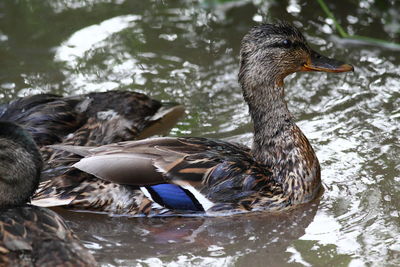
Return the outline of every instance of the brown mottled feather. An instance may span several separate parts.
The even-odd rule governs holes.
[[[54,150],[44,146],[58,143],[73,145],[94,146],[146,137],[150,135],[167,133],[175,124],[184,113],[184,107],[171,103],[161,103],[141,93],[122,91],[107,91],[109,92],[95,93],[66,97],[49,94],[45,94],[23,97],[1,106],[0,113],[0,120],[12,121],[21,125],[31,133],[37,145],[41,148],[42,156],[47,164],[46,169],[54,168],[70,162],[76,161],[76,157],[67,153]],[[63,158],[63,164],[55,160]]]
[[[92,255],[80,243],[78,239],[60,217],[55,213],[47,209],[31,206],[25,206],[1,210],[0,215],[0,266],[83,266],[97,266],[96,262]]]

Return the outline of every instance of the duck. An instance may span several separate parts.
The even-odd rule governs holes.
[[[23,126],[33,137],[40,149],[47,169],[56,167],[56,159],[67,157],[66,153],[59,153],[46,146],[53,144],[76,145],[87,146],[102,145],[117,142],[144,138],[154,135],[166,135],[170,130],[184,114],[185,109],[181,104],[170,102],[162,103],[144,94],[132,91],[111,90],[104,92],[97,92],[65,97],[53,94],[40,94],[22,97],[0,106],[0,120],[11,121]]]
[[[21,127],[11,122],[0,121],[0,266],[97,266],[95,259],[81,243],[63,219],[54,212],[48,209],[34,206],[28,204],[39,183],[41,171],[43,164],[39,151],[33,139],[28,132]]]
[[[279,212],[311,201],[319,197],[323,191],[319,161],[309,141],[297,125],[285,101],[284,80],[288,75],[297,72],[324,72],[337,73],[353,71],[353,66],[337,60],[323,56],[312,49],[299,29],[288,23],[283,22],[273,24],[267,23],[254,26],[242,39],[240,53],[240,66],[238,79],[253,122],[254,132],[252,147],[215,139],[199,137],[162,137],[133,141],[120,142],[96,147],[53,145],[53,149],[70,152],[78,156],[77,161],[71,165],[62,174],[40,184],[32,203],[44,207],[59,206],[71,209],[121,214],[132,216],[221,216],[251,212]]]

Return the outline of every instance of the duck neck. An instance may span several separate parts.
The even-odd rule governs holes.
[[[268,166],[272,171],[273,179],[283,185],[283,190],[292,203],[302,203],[310,200],[316,197],[320,189],[320,169],[318,161],[313,149],[307,139],[294,122],[291,114],[284,99],[284,90],[282,86],[272,86],[268,88],[259,88],[251,90],[252,94],[245,94],[250,91],[244,90],[244,96],[249,106],[250,113],[254,124],[254,138],[252,150],[252,154],[257,161]]]
[[[293,117],[288,109],[283,95],[284,91],[283,87],[270,85],[270,88],[266,89],[262,89],[250,90],[253,92],[257,92],[257,94],[249,95],[244,94],[249,107],[250,114],[254,125],[254,138],[252,151],[255,158],[260,162],[269,166],[274,166],[278,163],[283,141],[284,142],[290,142],[290,140],[284,138],[295,125],[293,121]]]

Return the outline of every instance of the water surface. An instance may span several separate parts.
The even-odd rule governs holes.
[[[72,212],[57,209],[70,223],[77,234],[103,266],[190,266],[400,266],[400,173],[400,73],[400,52],[386,47],[340,40],[332,26],[332,21],[326,18],[316,1],[202,1],[54,0],[42,1],[1,1],[0,7],[0,97],[2,102],[21,96],[44,92],[60,93],[66,95],[115,89],[141,91],[163,101],[177,101],[187,106],[187,116],[171,131],[172,136],[198,136],[229,139],[251,145],[251,123],[237,82],[239,42],[249,28],[265,18],[288,20],[301,28],[314,48],[329,56],[345,60],[355,66],[356,72],[338,75],[319,73],[295,74],[286,79],[286,96],[290,110],[295,114],[298,124],[312,144],[321,163],[325,192],[321,200],[282,214],[263,214],[218,218],[131,218]],[[399,1],[347,1],[341,0],[329,5],[346,30],[351,33],[400,42]]]

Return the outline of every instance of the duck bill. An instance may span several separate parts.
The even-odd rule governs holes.
[[[325,57],[314,51],[312,51],[311,56],[309,62],[305,63],[301,68],[302,71],[312,71],[333,72],[343,72],[354,71],[354,70],[353,66],[337,60]]]

